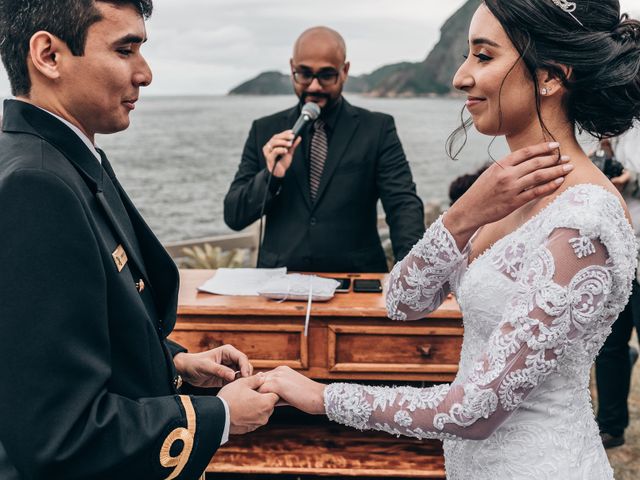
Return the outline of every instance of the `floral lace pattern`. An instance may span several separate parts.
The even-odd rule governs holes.
[[[454,272],[458,270],[461,264],[465,262],[468,251],[460,253],[453,238],[443,225],[441,216],[426,232],[421,241],[416,244],[408,256],[392,270],[386,300],[387,310],[392,319],[403,320],[408,319],[408,313],[424,312],[428,313],[436,309],[446,297],[450,291],[448,281]]]
[[[437,438],[445,440],[445,454],[448,479],[538,478],[596,479],[613,478],[597,432],[588,392],[589,372],[594,359],[610,330],[610,325],[627,302],[636,264],[635,237],[617,198],[599,186],[581,184],[565,191],[535,217],[496,243],[468,267],[469,244],[461,253],[440,219],[431,226],[409,255],[392,269],[387,299],[389,317],[399,320],[420,318],[438,307],[450,289],[456,292],[463,313],[465,330],[459,373],[452,384],[419,389],[407,387],[372,387],[350,384],[332,384],[325,389],[325,408],[330,419],[362,430],[372,429],[419,438]]]

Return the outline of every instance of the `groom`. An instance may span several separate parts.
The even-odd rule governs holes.
[[[167,339],[176,321],[178,274],[176,267],[122,189],[104,153],[95,146],[94,135],[126,130],[141,88],[151,83],[152,74],[139,49],[146,40],[145,19],[151,14],[152,0],[0,0],[0,51],[16,99],[5,102],[0,147],[0,346],[3,362],[0,374],[0,477],[4,479],[194,479],[199,477],[229,433],[246,433],[266,423],[278,397],[256,392],[264,378],[250,376],[253,370],[245,355],[228,345],[201,354],[190,354]],[[203,388],[233,381],[235,369],[245,377],[223,387],[218,396],[189,396],[180,394],[182,380]]]

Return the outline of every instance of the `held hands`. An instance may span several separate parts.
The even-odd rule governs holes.
[[[325,414],[324,397],[325,385],[314,381],[288,367],[281,366],[265,374],[266,379],[258,391],[262,393],[267,393],[276,394],[283,400],[290,405],[300,410],[310,414]]]
[[[230,345],[224,345],[208,351],[199,353],[179,353],[174,358],[174,363],[177,371],[182,377],[185,382],[197,387],[220,387],[234,380],[236,371],[240,371],[242,377],[249,377],[253,372],[253,368],[246,355]]]
[[[451,232],[460,248],[464,247],[476,230],[481,226],[498,221],[529,202],[552,193],[562,184],[566,175],[573,169],[573,165],[566,163],[571,159],[565,155],[559,159],[556,151],[560,145],[554,142],[531,146],[513,152],[488,168],[469,189],[450,209],[444,217],[445,226]]]
[[[294,136],[292,130],[287,130],[273,136],[263,147],[262,151],[266,161],[268,171],[273,173],[275,177],[281,178],[285,176],[286,172],[290,166],[296,149],[302,140],[299,136],[293,144],[292,143]],[[281,157],[277,163],[276,162],[277,157]]]
[[[264,384],[266,377],[264,373],[258,373],[257,375],[250,377],[239,379],[221,389],[218,396],[226,401],[229,407],[230,421],[230,433],[235,435],[240,434],[244,434],[253,431],[267,423],[279,398],[275,393],[258,393],[257,389],[261,388]]]
[[[254,430],[267,423],[279,398],[273,393],[263,394],[256,391],[265,382],[265,376],[261,373],[252,377],[253,369],[246,355],[230,345],[224,345],[208,351],[194,354],[180,353],[174,357],[174,363],[178,372],[186,382],[199,387],[217,387],[225,385],[219,392],[218,396],[226,401],[229,408],[231,434],[243,434]],[[238,370],[243,378],[234,381]]]

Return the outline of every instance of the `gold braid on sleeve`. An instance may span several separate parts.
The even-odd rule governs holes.
[[[196,417],[194,408],[190,397],[186,396],[179,396],[186,414],[187,422],[187,428],[180,427],[175,429],[168,435],[164,441],[160,451],[160,464],[166,468],[174,468],[171,474],[164,480],[171,480],[177,478],[181,473],[188,462],[192,452],[196,430]],[[171,447],[178,441],[183,441],[183,446],[182,451],[175,457],[171,455]]]

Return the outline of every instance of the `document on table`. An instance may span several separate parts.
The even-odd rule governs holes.
[[[287,267],[269,269],[265,268],[219,268],[214,276],[197,289],[200,291],[215,294],[237,296],[257,296],[260,288],[269,280],[287,275]]]

